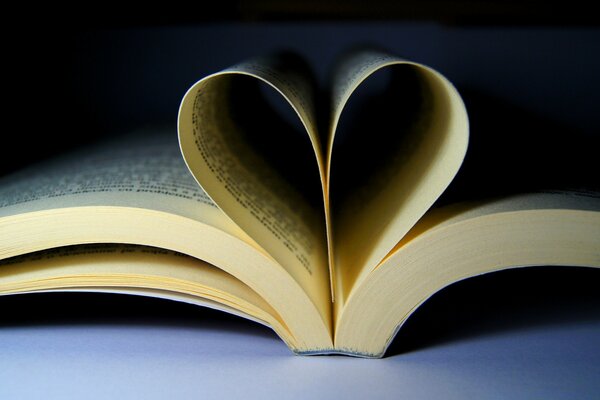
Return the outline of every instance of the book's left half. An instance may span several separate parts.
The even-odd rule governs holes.
[[[299,352],[326,350],[331,348],[331,336],[314,304],[294,279],[268,254],[218,209],[192,178],[182,159],[174,132],[162,130],[146,130],[21,171],[0,181],[0,261],[0,294],[11,294],[63,290],[88,290],[138,294],[184,301],[221,309],[259,321],[273,328],[292,350]]]

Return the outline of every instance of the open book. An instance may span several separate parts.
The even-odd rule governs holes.
[[[101,291],[161,297],[220,309],[269,325],[296,354],[338,353],[366,357],[381,357],[400,326],[420,304],[441,288],[467,277],[511,267],[537,265],[600,266],[600,200],[594,193],[540,192],[476,201],[461,201],[433,206],[460,169],[469,141],[469,122],[463,101],[451,83],[431,68],[373,50],[348,53],[335,68],[327,96],[320,95],[300,59],[286,54],[248,61],[207,77],[194,84],[184,96],[178,115],[178,136],[147,130],[5,177],[0,186],[0,295],[53,291]],[[374,139],[375,132],[387,140]],[[367,86],[378,90],[361,92]]]

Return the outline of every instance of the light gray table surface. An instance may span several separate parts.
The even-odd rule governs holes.
[[[194,323],[188,319],[112,320],[68,321],[60,320],[10,324],[0,327],[0,399],[27,398],[146,398],[336,398],[434,398],[438,399],[491,398],[559,398],[572,399],[597,398],[600,393],[600,313],[592,309],[574,318],[547,319],[529,324],[523,323],[450,335],[442,334],[438,339],[407,348],[396,346],[385,359],[368,360],[337,356],[302,357],[293,355],[276,335],[266,327],[235,317],[216,317],[212,311]]]

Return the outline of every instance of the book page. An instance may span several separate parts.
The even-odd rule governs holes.
[[[291,334],[279,318],[277,312],[261,297],[246,285],[231,275],[205,262],[181,253],[153,247],[123,244],[107,244],[103,243],[60,247],[14,257],[0,261],[0,295],[29,293],[44,291],[62,291],[77,290],[116,293],[124,292],[155,297],[164,297],[197,304],[206,305],[242,316],[271,326],[284,340],[290,341]]]
[[[334,74],[331,102],[333,110],[327,142],[327,163],[330,181],[328,194],[331,208],[335,255],[336,297],[345,299],[356,281],[361,279],[379,263],[427,210],[452,180],[464,157],[468,140],[468,120],[462,100],[452,85],[437,72],[425,66],[375,51],[361,51],[349,54],[339,62]]]
[[[287,343],[296,350],[304,351],[331,347],[329,301],[310,296],[310,290],[316,291],[312,279],[299,283],[256,242],[218,208],[198,185],[185,165],[178,147],[175,132],[167,130],[155,133],[145,128],[136,135],[117,139],[112,142],[81,150],[50,162],[42,163],[0,180],[0,259],[56,247],[92,243],[132,243],[174,250],[204,260],[234,276],[262,297],[279,315],[295,339]],[[320,292],[322,297],[327,297],[327,289]]]
[[[94,206],[118,206],[144,208],[172,213],[206,223],[242,239],[254,243],[237,226],[229,221],[194,180],[183,162],[174,132],[167,129],[146,129],[118,139],[69,154],[48,162],[28,168],[0,180],[0,217],[30,212],[60,208]]]
[[[0,293],[4,294],[19,291],[32,291],[72,287],[96,287],[103,283],[106,287],[149,288],[168,290],[216,296],[228,301],[229,305],[246,312],[252,307],[254,315],[258,309],[274,315],[278,315],[265,301],[248,287],[231,275],[205,262],[181,253],[153,247],[124,244],[106,244],[102,243],[61,247],[27,254],[0,261]],[[64,281],[59,285],[58,280]]]
[[[405,320],[424,302],[436,292],[457,281],[502,269],[533,266],[571,266],[600,267],[600,199],[597,193],[555,192],[521,194],[483,200],[457,203],[437,208],[428,213],[412,228],[384,261],[353,289],[337,322],[335,343],[336,347],[380,358]]]
[[[237,65],[205,78],[194,85],[182,100],[179,116],[179,130],[181,149],[190,170],[207,193],[226,214],[273,257],[300,284],[319,307],[329,307],[328,272],[320,162],[320,141],[316,129],[316,115],[314,111],[313,87],[309,85],[310,80],[298,67],[296,58],[288,62],[283,58],[274,57],[255,60]],[[277,99],[297,114],[294,121],[283,118],[269,102],[265,92],[277,95]]]

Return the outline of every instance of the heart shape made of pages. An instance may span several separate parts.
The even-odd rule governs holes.
[[[330,116],[318,115],[314,87],[296,59],[277,57],[259,59],[237,65],[203,79],[192,86],[183,98],[179,113],[178,126],[181,149],[191,173],[215,203],[263,249],[290,273],[309,292],[317,290],[313,281],[332,282],[337,297],[347,296],[352,286],[386,257],[446,188],[460,167],[468,145],[468,119],[464,105],[456,89],[440,74],[425,66],[377,52],[365,51],[352,54],[341,60],[335,71],[329,103]],[[274,109],[268,94],[280,95],[285,106],[296,115],[286,119]]]

